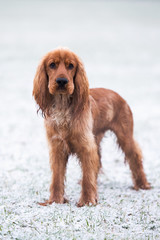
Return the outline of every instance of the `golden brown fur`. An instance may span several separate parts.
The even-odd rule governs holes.
[[[50,151],[50,161],[52,173],[52,179],[50,189],[50,199],[41,205],[46,205],[54,202],[59,203],[63,203],[67,201],[64,197],[64,182],[67,162],[70,154],[76,154],[81,164],[83,174],[82,179],[82,187],[81,196],[77,206],[92,204],[95,205],[97,202],[97,178],[99,170],[101,166],[100,155],[100,143],[106,131],[111,130],[116,134],[118,143],[123,151],[128,162],[131,170],[135,189],[149,189],[150,185],[147,181],[143,168],[141,151],[133,137],[133,120],[131,111],[125,100],[116,93],[110,90],[101,88],[93,89],[89,90],[89,86],[86,74],[82,63],[76,54],[66,49],[60,48],[48,53],[42,60],[39,66],[34,80],[33,95],[45,119],[45,125]]]

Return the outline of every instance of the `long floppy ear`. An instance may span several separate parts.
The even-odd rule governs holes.
[[[52,100],[52,96],[49,92],[48,87],[48,77],[45,69],[44,58],[40,63],[37,69],[37,71],[34,79],[33,86],[33,93],[32,93],[34,97],[36,102],[39,106],[38,112],[40,110],[42,111],[42,115],[45,116],[48,111],[48,109],[50,105]]]
[[[89,85],[88,81],[84,67],[84,66],[80,59],[77,56],[77,62],[78,64],[74,79],[74,82],[75,86],[73,95],[74,113],[75,115],[79,115],[87,106],[88,108],[89,98]]]

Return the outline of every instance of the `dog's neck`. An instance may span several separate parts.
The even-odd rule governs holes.
[[[54,96],[54,101],[52,106],[54,110],[55,109],[56,109],[60,111],[65,111],[70,108],[72,100],[71,97],[65,94],[58,94]]]
[[[71,106],[72,100],[70,96],[63,94],[58,94],[54,96],[54,100],[49,112],[50,112],[50,117],[54,123],[58,126],[64,126],[69,125],[69,123],[71,119],[72,113],[71,115],[72,110]]]

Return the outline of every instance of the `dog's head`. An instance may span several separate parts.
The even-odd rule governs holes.
[[[58,94],[64,95],[71,96],[73,100],[73,104],[75,104],[76,108],[80,110],[81,105],[81,110],[88,97],[89,91],[88,81],[86,75],[83,65],[78,56],[69,50],[67,49],[60,48],[55,50],[48,53],[42,60],[39,65],[35,76],[33,90],[33,95],[38,105],[44,115],[52,105],[54,100],[54,96]]]

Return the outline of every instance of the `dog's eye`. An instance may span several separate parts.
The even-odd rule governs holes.
[[[71,62],[68,66],[68,67],[70,70],[74,68],[74,66]]]
[[[53,62],[48,66],[52,69],[55,69],[56,68],[56,64]]]

